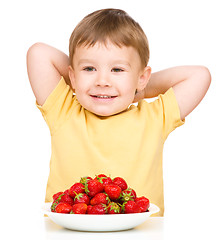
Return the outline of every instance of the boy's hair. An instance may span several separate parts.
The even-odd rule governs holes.
[[[148,63],[149,59],[149,47],[147,38],[144,32],[138,23],[131,18],[125,11],[117,9],[103,9],[94,12],[84,17],[82,21],[78,24],[72,33],[70,38],[69,45],[69,55],[71,64],[73,67],[73,58],[76,48],[80,46],[94,46],[98,42],[103,43],[106,47],[107,40],[110,40],[111,42],[119,47],[126,46],[131,46],[135,48],[140,56],[141,62],[142,67],[146,67]]]

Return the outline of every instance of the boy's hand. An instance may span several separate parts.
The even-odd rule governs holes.
[[[198,105],[205,95],[210,85],[211,81],[211,76],[209,71],[206,67],[200,66],[181,66],[179,67],[175,67],[157,72],[152,74],[148,84],[144,90],[145,96],[143,97],[148,98],[155,97],[162,93],[162,94],[166,92],[172,86],[179,106],[181,118],[182,120]]]
[[[27,53],[27,66],[28,74],[30,82],[32,88],[38,104],[43,105],[45,101],[50,94],[54,89],[60,80],[62,75],[65,79],[67,83],[69,83],[68,70],[69,63],[69,59],[67,55],[60,51],[52,47],[42,43],[37,43],[30,47]]]

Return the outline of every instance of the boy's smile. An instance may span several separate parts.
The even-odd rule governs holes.
[[[92,47],[85,46],[78,47],[75,52],[73,60],[73,68],[69,67],[69,74],[72,86],[75,91],[79,103],[87,110],[101,116],[108,116],[116,114],[127,109],[129,105],[133,102],[136,89],[137,90],[142,90],[145,86],[148,80],[144,73],[144,69],[141,70],[141,62],[138,53],[134,48],[122,46],[121,48],[107,41],[107,47],[103,44],[97,43]]]

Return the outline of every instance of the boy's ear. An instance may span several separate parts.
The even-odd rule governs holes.
[[[147,66],[147,68],[146,66],[142,72],[141,72],[138,83],[137,89],[138,93],[139,91],[143,91],[143,90],[146,86],[148,83],[151,76],[151,67]]]
[[[71,84],[73,90],[75,90],[75,78],[74,71],[72,67],[73,66],[69,66],[69,77]]]

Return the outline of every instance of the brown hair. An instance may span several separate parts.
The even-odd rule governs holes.
[[[149,47],[147,38],[144,32],[138,23],[131,18],[125,11],[117,9],[103,9],[94,12],[84,17],[82,21],[78,24],[72,33],[70,38],[69,45],[69,55],[71,64],[72,64],[75,51],[76,48],[82,45],[87,46],[94,46],[98,42],[102,43],[106,45],[107,40],[109,40],[114,44],[120,47],[123,46],[132,46],[137,50],[141,60],[142,67],[146,67],[148,63],[149,59]]]

